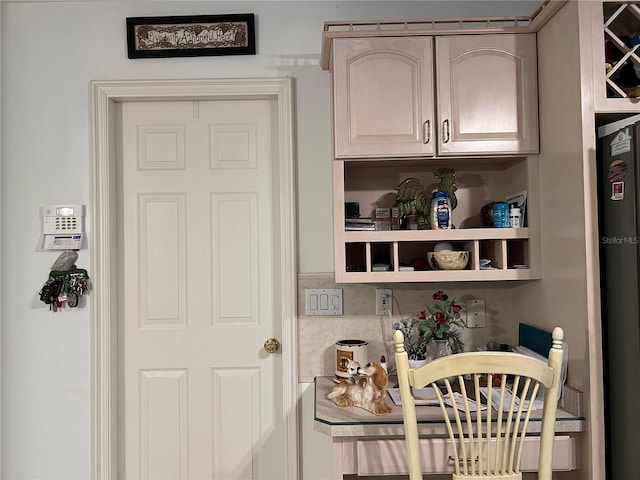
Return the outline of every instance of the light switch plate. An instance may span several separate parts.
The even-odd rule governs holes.
[[[473,299],[466,302],[466,324],[468,328],[476,328],[485,326],[485,319],[486,315],[485,308],[485,299]]]
[[[305,309],[306,315],[343,315],[343,308],[342,289],[305,289]]]

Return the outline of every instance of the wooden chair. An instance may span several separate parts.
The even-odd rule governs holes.
[[[526,431],[532,409],[525,407],[535,400],[540,388],[544,387],[544,403],[542,410],[539,454],[538,459],[538,480],[552,480],[552,454],[557,405],[559,394],[563,352],[562,346],[563,330],[557,326],[552,333],[553,342],[547,363],[518,353],[506,352],[472,352],[453,355],[437,359],[417,369],[410,369],[402,332],[394,332],[395,355],[404,421],[410,480],[422,479],[420,451],[413,388],[433,387],[444,417],[451,444],[450,460],[455,468],[453,479],[477,479],[496,478],[513,480],[522,478],[520,464]],[[451,408],[446,402],[457,390],[461,409]],[[510,395],[511,391],[518,392],[519,403],[515,395]],[[482,395],[483,384],[487,396]],[[493,398],[493,406],[486,398]],[[473,408],[479,408],[479,415]]]

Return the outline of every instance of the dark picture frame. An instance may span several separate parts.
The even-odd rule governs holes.
[[[228,14],[222,15],[173,16],[157,17],[126,17],[128,58],[152,58],[239,55],[252,55],[256,53],[254,14]]]

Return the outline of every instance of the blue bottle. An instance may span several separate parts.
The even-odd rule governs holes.
[[[509,228],[509,205],[504,202],[496,202],[493,207],[493,221],[494,227],[499,228]]]

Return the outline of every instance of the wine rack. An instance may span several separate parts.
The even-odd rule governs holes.
[[[603,2],[603,7],[605,54],[606,86],[607,98],[635,98],[640,97],[640,6],[634,2]]]

